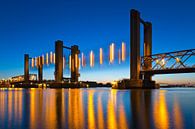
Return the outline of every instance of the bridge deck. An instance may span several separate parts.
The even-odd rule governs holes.
[[[182,68],[178,69],[168,69],[154,70],[149,70],[141,71],[141,74],[147,73],[148,74],[154,75],[155,74],[168,74],[183,73],[195,73],[195,68]]]

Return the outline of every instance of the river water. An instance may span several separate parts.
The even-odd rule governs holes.
[[[190,129],[195,128],[195,88],[174,88],[154,90],[120,90],[108,88],[90,88],[86,89],[0,89],[0,129],[69,129],[101,129],[105,128],[112,129],[128,129],[126,128],[145,129],[153,128],[162,129],[174,128],[179,129],[186,128]]]

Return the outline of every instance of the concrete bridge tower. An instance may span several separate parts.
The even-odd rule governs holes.
[[[78,82],[78,79],[80,75],[79,72],[79,56],[78,56],[80,53],[79,49],[77,45],[73,45],[75,46],[71,46],[71,82]]]
[[[131,10],[130,19],[131,17],[130,26],[130,57],[130,80],[128,86],[125,88],[141,88],[142,86],[142,80],[140,78],[140,68],[141,64],[140,49],[140,14],[139,12],[135,10]]]
[[[58,40],[58,41],[55,42],[55,80],[57,83],[61,83],[63,80],[63,41]]]
[[[29,82],[29,56],[30,55],[26,54],[24,56],[24,82],[27,83]]]

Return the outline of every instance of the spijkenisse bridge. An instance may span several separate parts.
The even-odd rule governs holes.
[[[195,63],[193,59],[195,53],[195,49],[186,50],[164,53],[156,54],[152,54],[152,23],[144,20],[140,17],[140,13],[136,10],[131,10],[130,19],[130,80],[125,80],[123,84],[117,86],[116,88],[158,88],[154,81],[152,81],[152,76],[156,74],[186,73],[195,72]],[[95,57],[93,51],[90,52],[88,59],[84,53],[79,51],[79,46],[75,45],[69,47],[64,45],[62,41],[59,40],[55,42],[55,52],[43,55],[36,58],[29,57],[29,55],[25,54],[24,80],[28,84],[29,82],[29,66],[34,67],[38,69],[38,77],[39,83],[43,81],[43,65],[55,64],[55,83],[64,83],[67,79],[74,83],[78,83],[80,74],[79,71],[79,67],[85,68],[88,63],[92,68],[96,62]],[[108,62],[113,63],[116,57],[117,57],[119,63],[124,62],[128,54],[126,51],[126,45],[123,41],[120,48],[116,51],[114,42],[109,47],[109,55]],[[144,28],[144,54],[141,58],[140,53],[140,25],[142,24]],[[98,59],[98,64],[102,65],[105,61],[104,60],[103,52],[104,52],[102,48],[99,49]],[[70,68],[71,74],[71,78],[63,78],[63,69],[68,66]],[[67,57],[63,55],[64,48],[70,51],[70,55]],[[191,59],[190,63],[187,62]]]

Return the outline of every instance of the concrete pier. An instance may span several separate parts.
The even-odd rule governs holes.
[[[146,57],[152,55],[152,23],[148,22],[145,22],[144,25],[144,57]],[[155,88],[156,86],[155,81],[152,81],[152,75],[148,73],[145,73],[143,79],[142,77],[143,81],[143,88]],[[151,70],[152,68],[152,60],[149,58],[148,58],[144,60],[144,65],[143,70]]]
[[[144,57],[147,56],[153,55],[152,54],[152,24],[149,22],[145,22],[144,27]],[[152,68],[152,61],[148,59],[144,61],[144,70],[151,70]],[[151,80],[152,78],[152,76],[150,75],[144,75],[144,79]]]
[[[130,30],[130,61],[130,78],[129,87],[127,86],[126,88],[138,88],[142,87],[142,80],[140,78],[140,67],[141,63],[140,50],[140,14],[139,12],[135,10],[131,10],[130,19],[131,17]]]
[[[55,42],[55,81],[58,83],[62,82],[63,78],[63,41],[58,40],[58,41]]]
[[[73,45],[75,46],[71,46],[71,82],[78,82],[78,77],[80,76],[79,71],[79,57],[78,56],[80,53],[79,49],[77,45]]]
[[[24,56],[24,82],[27,83],[29,82],[29,56],[30,55],[26,54]]]
[[[38,81],[41,82],[43,81],[43,57],[39,57],[39,61],[38,72]]]

